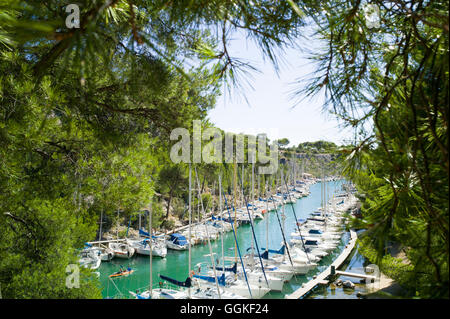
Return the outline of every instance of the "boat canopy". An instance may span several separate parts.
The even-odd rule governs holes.
[[[171,233],[171,237],[176,238],[185,239],[185,238],[182,234],[176,233],[172,234]]]
[[[271,250],[268,251],[263,248],[260,250],[266,250],[261,254],[256,254],[254,255],[260,257],[264,259],[268,259],[268,254],[270,251],[274,253],[278,253],[278,251],[274,250],[271,251]],[[252,247],[250,247],[246,250],[248,251],[252,249]]]
[[[286,245],[285,247],[285,245],[281,245],[283,246],[278,250],[268,249],[269,254],[270,253],[279,254],[284,254],[285,252]],[[266,250],[266,248],[261,248],[261,250]]]
[[[216,270],[222,271],[220,270],[232,272],[236,274],[237,272],[237,263],[234,263],[233,267],[228,267],[222,268],[224,267],[217,267],[216,265],[215,269],[216,267]]]
[[[146,236],[146,237],[150,237],[149,233],[144,231],[140,229],[139,231],[139,235]],[[152,235],[153,240],[154,239],[159,238],[156,236]]]
[[[221,229],[222,227],[222,225],[215,222],[209,222],[208,224],[212,225],[213,227]]]
[[[195,275],[193,276],[196,278],[197,278],[205,280],[212,283],[215,283],[216,278],[213,276]],[[224,273],[219,277],[217,278],[219,285],[224,286],[225,286],[225,275]]]
[[[147,238],[143,240],[142,239],[141,243],[144,247],[145,248],[149,242],[149,239]]]
[[[186,287],[188,288],[192,286],[191,278],[189,277],[188,276],[185,282],[175,280],[175,279],[163,275],[159,275],[161,279],[165,280],[178,286],[182,287]]]
[[[170,235],[170,240],[176,244],[180,245],[184,245],[188,244],[186,237],[181,234],[177,233]]]
[[[307,220],[322,222],[326,221],[325,220],[325,218],[319,217],[310,217],[312,218],[307,218]]]
[[[225,222],[232,223],[234,222],[234,219],[230,218],[214,217],[216,216],[212,215],[212,220],[221,220]]]

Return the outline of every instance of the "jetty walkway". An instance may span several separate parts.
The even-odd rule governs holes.
[[[319,284],[328,284],[327,278],[332,274],[332,270],[338,269],[342,264],[348,257],[353,250],[356,243],[357,237],[357,233],[352,228],[350,231],[351,239],[342,252],[337,258],[326,270],[321,273],[316,277],[308,282],[302,285],[303,286],[290,294],[285,296],[285,299],[300,299],[302,298],[315,287]],[[335,275],[343,272],[335,271]]]

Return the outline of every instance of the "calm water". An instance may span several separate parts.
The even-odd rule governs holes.
[[[358,299],[357,293],[366,293],[368,292],[366,284],[360,283],[360,279],[344,276],[340,276],[339,279],[343,281],[349,280],[355,284],[355,289],[350,289],[341,287],[337,287],[334,285],[323,286],[321,285],[317,286],[309,295],[308,298],[323,299]],[[363,268],[369,264],[362,255],[358,253],[358,248],[357,245],[355,249],[352,253],[347,260],[341,267],[344,270],[355,273],[365,273]]]
[[[137,255],[130,259],[114,259],[110,262],[103,262],[99,269],[103,297],[116,298],[130,298],[129,291],[143,290],[148,287],[150,280],[149,257]],[[165,275],[184,282],[188,275],[188,251],[180,251],[168,250],[166,258],[153,257],[153,284],[160,281],[159,274]],[[305,275],[294,277],[289,283],[285,283],[282,292],[272,292],[266,295],[265,298],[281,298],[299,288],[301,284],[311,279],[313,275],[318,274],[329,266],[349,240],[349,233],[344,233],[341,244],[332,254],[323,258],[316,269]],[[255,222],[255,232],[260,248],[266,247],[266,219],[269,218],[269,249],[279,249],[283,240],[281,231],[274,211],[271,211],[264,219]],[[311,194],[298,200],[294,206],[297,218],[304,218],[321,206],[321,182],[310,186]],[[210,257],[205,255],[210,254],[208,244],[193,246],[191,250],[192,268],[199,263],[210,262]],[[250,225],[243,225],[237,229],[237,237],[242,255],[251,245],[252,232]],[[296,230],[295,221],[292,205],[285,205],[285,237],[289,242],[290,233]],[[234,248],[235,246],[233,232],[224,233],[224,256],[235,256]],[[136,271],[128,277],[123,277],[110,280],[108,276],[119,269],[121,265],[125,267],[129,266]],[[310,297],[326,297],[332,294],[338,298],[348,298],[345,291],[341,288],[332,291],[327,288],[321,293],[314,294]],[[328,193],[332,194],[336,191],[340,192],[343,181],[328,182]],[[221,238],[211,243],[213,252],[221,257]],[[349,263],[360,267],[363,261],[362,257],[355,253]],[[353,295],[356,299],[355,292]]]

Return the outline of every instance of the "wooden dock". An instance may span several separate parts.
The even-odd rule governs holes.
[[[350,231],[351,239],[342,252],[332,264],[324,271],[316,277],[308,282],[302,285],[302,287],[298,289],[291,294],[285,296],[285,299],[300,299],[306,294],[319,284],[328,284],[328,280],[325,279],[331,274],[331,269],[333,265],[335,269],[338,269],[347,258],[353,250],[357,239],[357,234],[352,228]],[[335,274],[340,274],[337,270]],[[342,274],[348,275],[342,271]]]
[[[336,270],[335,273],[337,275],[349,277],[360,278],[365,279],[369,279],[373,281],[377,279],[377,277],[372,275],[363,274],[359,273],[353,273],[349,272],[341,271]]]
[[[113,239],[105,240],[95,241],[87,242],[92,245],[97,245],[101,246],[102,244],[106,244],[112,242],[125,242],[126,240],[126,238],[121,238],[117,239]]]

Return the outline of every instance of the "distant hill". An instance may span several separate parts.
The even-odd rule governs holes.
[[[293,157],[300,168],[302,168],[304,172],[310,173],[317,177],[322,174],[322,168],[325,172],[325,174],[339,175],[340,171],[340,166],[336,160],[341,156],[340,151],[341,147],[332,142],[320,140],[315,142],[308,142],[300,143],[299,145],[286,148],[280,148],[280,163],[283,164],[287,161],[292,161]]]

